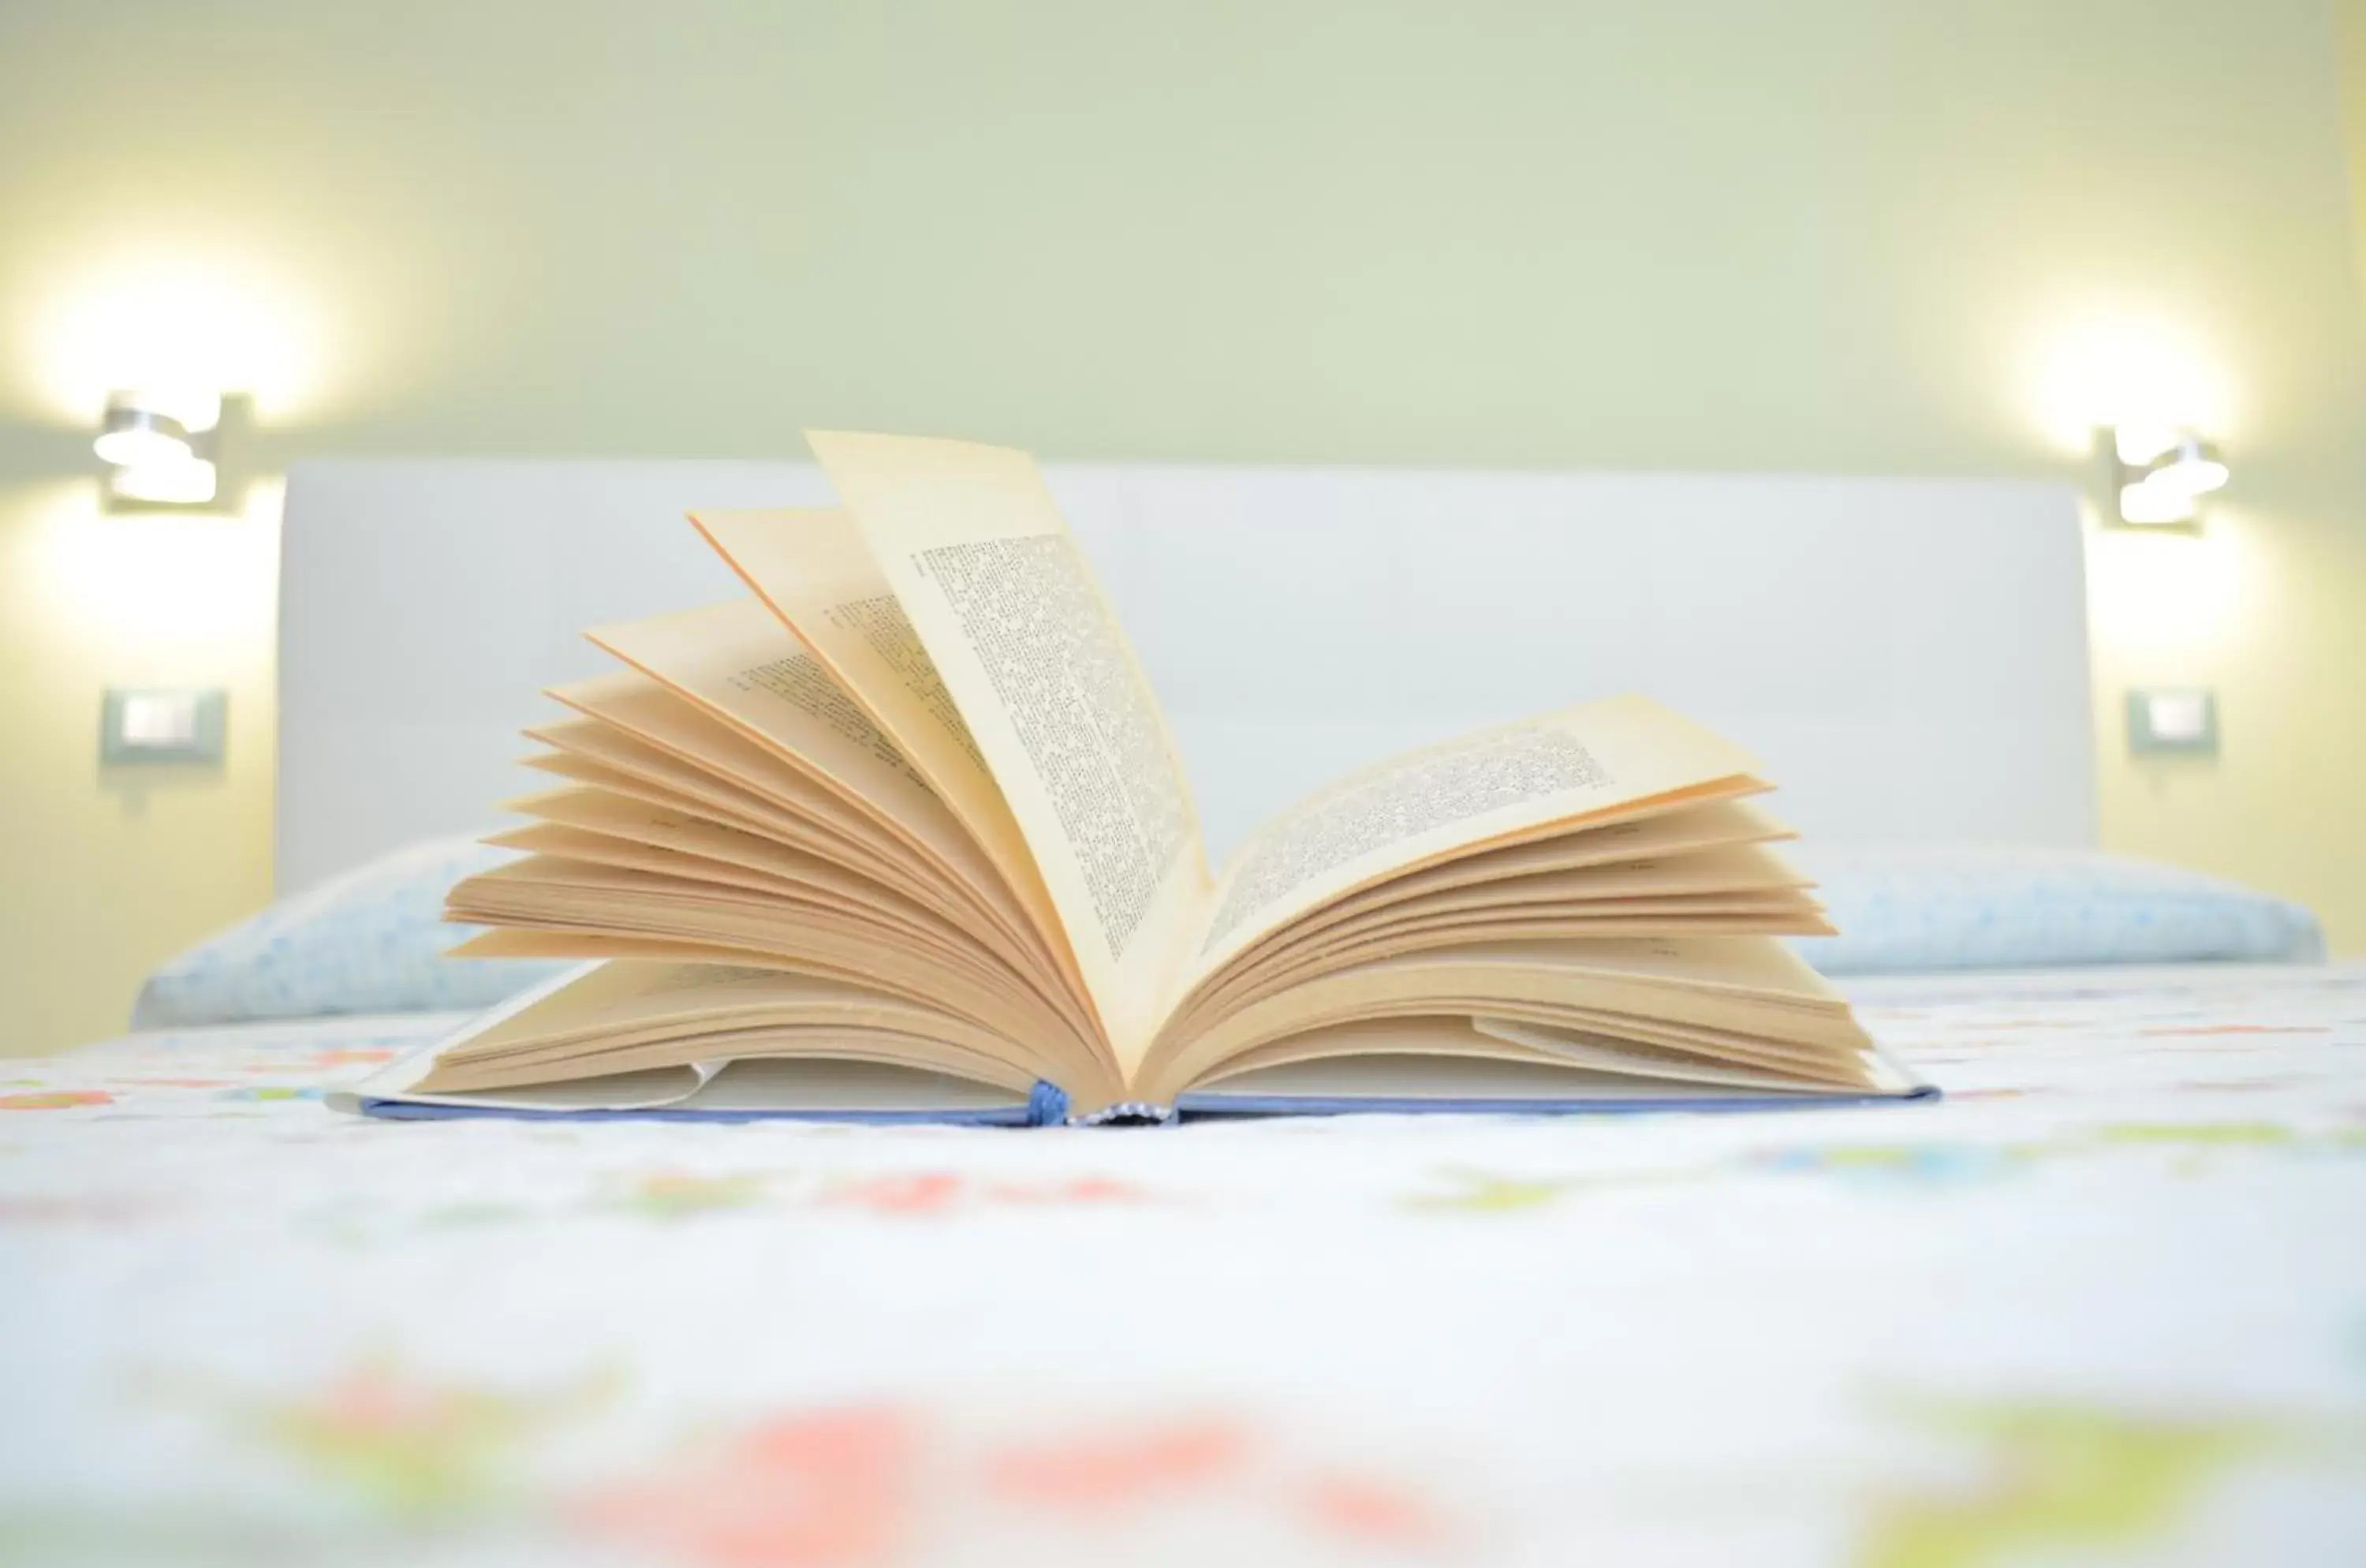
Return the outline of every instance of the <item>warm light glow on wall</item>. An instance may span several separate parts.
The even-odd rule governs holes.
[[[2224,654],[2248,631],[2258,627],[2261,588],[2254,541],[2239,513],[2224,513],[2200,534],[2169,534],[2126,528],[2089,529],[2088,539],[2090,636],[2096,649],[2122,665],[2162,679],[2181,678]]]
[[[2233,435],[2231,393],[2223,367],[2194,335],[2163,321],[2129,314],[2098,314],[2040,333],[2029,372],[2028,400],[2049,444],[2066,455],[2088,455],[2098,429],[2199,430],[2222,440]]]
[[[187,405],[191,428],[202,428],[205,405],[220,388],[252,391],[259,421],[278,423],[310,409],[322,397],[330,355],[320,310],[296,281],[267,264],[233,256],[160,252],[53,264],[47,282],[27,289],[12,334],[33,384],[28,390],[47,415],[63,424],[92,425],[111,391],[133,389],[169,409]]]
[[[276,480],[252,485],[241,512],[201,514],[109,514],[100,511],[95,478],[51,487],[33,501],[32,520],[16,542],[23,567],[13,613],[47,623],[32,635],[51,653],[81,647],[114,678],[184,678],[193,671],[212,674],[224,665],[242,666],[270,647],[276,601],[279,510],[284,486]]]

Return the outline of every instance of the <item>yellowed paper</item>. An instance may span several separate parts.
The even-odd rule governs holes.
[[[1441,880],[1469,863],[1449,862],[1436,870],[1390,879],[1363,893],[1338,899],[1280,928],[1236,957],[1227,970],[1227,979],[1257,972],[1277,953],[1290,952],[1331,934],[1447,910],[1483,909],[1511,912],[1519,907],[1628,900],[1649,896],[1790,892],[1783,907],[1814,909],[1807,880],[1778,855],[1757,844],[1719,846],[1684,853],[1594,864],[1553,865],[1551,856],[1569,853],[1566,840],[1549,840],[1511,852],[1546,869],[1508,871],[1486,879]]]
[[[831,509],[694,512],[691,521],[890,739],[975,838],[1076,979],[1066,937],[1033,855],[951,693],[851,514]]]
[[[1561,822],[1600,816],[1716,781],[1746,779],[1757,765],[1750,754],[1641,697],[1621,697],[1482,732],[1379,763],[1318,792],[1253,833],[1228,864],[1215,888],[1211,917],[1186,975],[1193,984],[1289,921],[1380,876]]]
[[[1091,1081],[1103,1077],[1087,1043],[1076,1039],[1055,1012],[1009,971],[954,944],[884,923],[854,906],[786,900],[603,865],[535,856],[468,879],[454,889],[447,906],[453,918],[468,922],[670,942],[709,942],[766,953],[786,962],[783,966],[903,995],[953,1011],[995,1030],[1009,1043],[1009,1058],[1042,1064],[1047,1074]]]
[[[1234,1012],[1185,1041],[1164,1040],[1145,1067],[1144,1093],[1169,1097],[1219,1062],[1303,1031],[1361,1019],[1462,1013],[1553,1026],[1601,1022],[1588,1032],[1644,1040],[1665,1037],[1669,1027],[1725,1035],[1737,1043],[1719,1046],[1731,1058],[1778,1066],[1783,1059],[1826,1062],[1836,1074],[1861,1075],[1858,1055],[1869,1043],[1838,993],[1779,942],[1764,938],[1726,938],[1491,942],[1375,961],[1313,978]]]
[[[601,717],[536,726],[525,734],[554,750],[523,758],[524,765],[622,797],[703,819],[831,859],[947,911],[976,909],[980,905],[923,852],[816,784],[794,805],[783,802],[771,785],[715,767],[710,755],[672,746],[653,728],[646,730],[610,721],[625,710],[621,705],[600,710]]]
[[[762,604],[745,600],[594,629],[591,640],[783,757],[819,774],[980,895],[1016,931],[1032,930],[1014,894],[977,842],[884,733],[837,685],[827,671]]]
[[[808,439],[963,715],[1041,869],[1088,990],[1121,1065],[1146,1047],[1180,946],[1204,899],[1208,879],[1188,784],[1149,685],[1030,457],[1021,453],[966,444],[872,435],[810,433]]]
[[[469,1092],[533,1083],[556,1068],[584,1076],[704,1061],[720,1035],[737,1040],[736,1056],[849,1055],[923,1065],[1024,1091],[1032,1079],[1006,1061],[1003,1043],[953,1016],[845,983],[775,970],[699,963],[677,964],[626,962],[600,964],[542,1001],[446,1049],[422,1089],[432,1092]]]

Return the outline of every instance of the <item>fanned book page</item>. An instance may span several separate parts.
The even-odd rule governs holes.
[[[1780,852],[1790,832],[1757,801],[1771,786],[1746,751],[1639,695],[1611,696],[1433,745],[1359,770],[1277,816],[1220,869],[1208,866],[1184,767],[1145,675],[1031,457],[1007,449],[902,436],[811,435],[840,508],[693,513],[696,532],[748,584],[745,599],[590,631],[618,670],[551,693],[562,712],[527,734],[553,786],[507,804],[525,821],[494,838],[519,857],[452,889],[447,917],[480,929],[456,953],[582,961],[344,1096],[346,1107],[385,1116],[533,1115],[926,1121],[995,1126],[1379,1111],[1540,1113],[1893,1100],[1933,1094],[1883,1055],[1844,1003],[1781,939],[1831,931],[1811,886]]]

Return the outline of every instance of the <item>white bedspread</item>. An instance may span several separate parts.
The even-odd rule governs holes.
[[[1859,987],[1876,1031],[1951,1096],[1936,1107],[1561,1121],[1383,1119],[1099,1132],[362,1122],[317,1103],[445,1021],[362,1020],[140,1035],[60,1058],[0,1066],[0,1562],[696,1563],[1447,1562],[1980,1568],[2000,1563],[2366,1562],[2366,966],[1994,977]]]

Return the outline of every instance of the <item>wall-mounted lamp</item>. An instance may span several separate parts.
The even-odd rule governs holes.
[[[2195,521],[2200,496],[2225,486],[2231,473],[2216,448],[2190,431],[2122,427],[2111,433],[2114,489],[2120,523],[2135,525],[2186,525]]]
[[[219,397],[178,400],[150,393],[111,393],[93,449],[107,467],[106,493],[110,507],[199,508],[212,504],[220,489],[219,440],[228,400]]]

